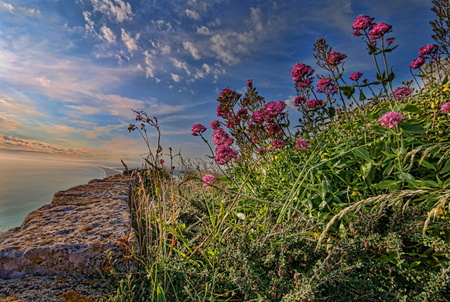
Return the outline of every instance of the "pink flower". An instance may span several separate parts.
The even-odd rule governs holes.
[[[220,127],[220,123],[219,120],[213,120],[210,125],[210,126],[212,129],[216,129]]]
[[[417,69],[421,67],[425,62],[425,57],[421,55],[416,59],[414,59],[410,65],[410,68],[415,69]]]
[[[218,128],[214,130],[213,135],[213,143],[216,145],[227,145],[227,146],[231,145],[234,141],[234,139],[230,137],[229,136],[222,128]]]
[[[223,89],[219,96],[219,98],[223,98],[227,96],[231,91],[232,90],[228,87],[224,89]]]
[[[400,87],[396,89],[393,94],[396,99],[400,99],[412,94],[412,92],[409,88],[405,87]]]
[[[255,111],[252,116],[252,121],[257,124],[262,125],[264,122],[264,117],[262,112],[260,111]]]
[[[259,140],[258,137],[254,136],[253,138],[252,136],[252,141],[254,144],[258,143]]]
[[[391,32],[392,32],[392,26],[387,24],[383,22],[379,22],[370,30],[369,35],[371,40],[374,40],[380,38],[385,34]]]
[[[299,138],[298,140],[297,138],[297,143],[295,147],[296,147],[297,150],[303,149],[305,150],[310,146],[309,142],[306,141],[306,140]]]
[[[232,113],[231,110],[227,104],[221,103],[217,108],[217,116],[219,116],[226,119],[231,116]]]
[[[337,87],[333,85],[333,83],[330,77],[324,77],[317,82],[317,88],[316,92],[323,93],[327,94],[325,95],[333,94],[337,93]]]
[[[385,41],[387,46],[391,46],[389,45],[392,44],[395,39],[396,38],[393,37],[386,39],[386,41]]]
[[[195,136],[199,136],[199,135],[207,130],[206,127],[199,123],[195,123],[197,124],[194,124],[191,131],[192,131],[192,135]]]
[[[355,30],[354,35],[355,36],[360,36],[362,31],[372,26],[373,25],[372,22],[374,19],[366,15],[361,15],[356,18],[352,27],[353,30]]]
[[[279,148],[280,149],[286,146],[286,144],[283,140],[279,139],[272,141],[272,150],[275,152],[277,152]]]
[[[283,129],[277,124],[270,124],[269,127],[269,134],[279,134],[283,133]]]
[[[267,152],[267,148],[258,148],[258,153],[261,155],[266,153]]]
[[[337,67],[337,65],[341,64],[343,59],[344,60],[347,56],[346,55],[335,51],[332,51],[326,63],[328,65],[333,67]]]
[[[404,116],[401,114],[393,111],[391,112],[385,113],[379,120],[382,126],[392,128],[398,124],[398,122],[399,122],[404,119]]]
[[[240,118],[238,117],[236,117],[231,119],[226,123],[226,127],[229,128],[234,128],[239,124],[240,120]]]
[[[438,50],[438,45],[434,44],[430,44],[422,47],[419,51],[419,55],[425,56],[423,55],[430,55],[436,53]]]
[[[293,77],[293,81],[299,86],[305,88],[303,87],[307,87],[313,82],[313,78],[312,76],[314,72],[314,69],[310,68],[312,67],[303,63],[299,63],[295,65],[294,65],[291,76]]]
[[[175,166],[172,166],[171,169],[174,170],[175,168]]]
[[[216,178],[212,175],[211,175],[208,174],[204,176],[202,180],[203,180],[203,185],[208,192],[209,190],[209,186],[207,185],[212,185],[215,181],[216,183]]]
[[[307,102],[307,107],[313,109],[320,105],[323,105],[323,100],[320,100],[312,99]]]
[[[253,80],[252,79],[248,79],[246,82],[247,86],[250,86],[248,87],[252,86],[252,82]]]
[[[348,78],[354,81],[357,81],[362,77],[363,73],[359,72],[354,72],[356,73],[351,73],[350,77]]]
[[[227,164],[229,160],[236,158],[238,154],[238,152],[227,145],[217,145],[215,149],[216,157],[213,159],[215,160],[217,164],[222,165]]]
[[[286,103],[282,101],[278,101],[276,102],[272,101],[272,102],[267,103],[265,107],[264,108],[264,114],[266,117],[266,121],[270,123],[271,123],[276,119],[281,119],[285,117],[285,113],[283,111],[286,107]]]
[[[161,160],[159,161],[162,166],[164,162],[164,160],[163,159],[159,159]]]
[[[301,103],[302,104],[306,102],[306,98],[303,96],[297,96],[294,101],[294,106],[299,107]]]
[[[239,110],[238,111],[236,115],[239,117],[244,117],[246,116],[248,112],[246,108],[243,108]]]
[[[446,113],[450,112],[450,103],[448,102],[446,103],[444,103],[440,109],[440,111],[444,112],[442,113]]]

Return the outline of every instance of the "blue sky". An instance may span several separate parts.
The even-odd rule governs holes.
[[[228,86],[243,93],[246,79],[252,78],[256,88],[267,101],[283,100],[291,104],[296,94],[290,73],[294,64],[303,62],[313,66],[317,72],[326,75],[314,63],[312,44],[323,34],[334,50],[346,54],[345,67],[347,74],[358,71],[363,72],[365,78],[373,79],[374,65],[361,39],[353,36],[351,26],[358,15],[365,14],[392,25],[394,30],[388,37],[397,37],[394,43],[400,45],[387,59],[397,72],[394,86],[399,86],[399,81],[412,79],[408,67],[423,45],[433,43],[429,21],[435,19],[431,1],[417,0],[348,1],[340,0],[269,1],[199,0],[30,0],[26,1],[0,0],[0,152],[49,154],[84,159],[138,159],[147,149],[138,132],[128,133],[127,126],[135,121],[132,109],[146,111],[149,115],[158,117],[162,132],[162,143],[166,152],[169,146],[190,158],[203,157],[209,150],[198,137],[191,136],[190,131],[193,124],[199,122],[207,126],[216,117],[217,97],[221,90]],[[289,106],[289,114],[294,125],[299,116],[294,107]],[[153,144],[156,137],[155,131],[148,131]]]

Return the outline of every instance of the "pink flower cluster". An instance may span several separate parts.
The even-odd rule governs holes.
[[[219,96],[219,98],[225,98],[231,91],[232,90],[228,87],[224,89],[223,89]]]
[[[250,86],[248,87],[252,86],[252,82],[253,80],[252,79],[248,79],[246,82],[247,86]]]
[[[240,118],[238,117],[234,117],[236,118],[229,119],[227,123],[226,122],[226,127],[229,128],[234,128],[239,124],[240,120]]]
[[[216,183],[216,178],[212,175],[207,174],[207,175],[204,176],[202,180],[203,180],[203,185],[207,191],[211,190],[209,189],[209,185],[212,185],[215,181]]]
[[[387,24],[383,22],[379,22],[372,27],[369,33],[370,39],[373,40],[379,39],[387,33],[392,32],[392,26]]]
[[[393,111],[391,112],[385,113],[379,120],[382,126],[392,128],[398,124],[398,122],[399,122],[404,119],[404,116],[397,112]]]
[[[444,103],[440,109],[440,111],[442,111],[444,113],[449,113],[450,111],[450,103],[448,102],[446,103]]]
[[[362,35],[361,31],[363,31],[373,26],[372,21],[375,19],[365,15],[361,15],[356,18],[352,27],[353,30],[355,30],[354,35],[355,36],[360,36]]]
[[[286,144],[283,140],[279,139],[272,141],[272,150],[275,152],[277,152],[279,148],[280,149],[286,146]]]
[[[229,136],[222,128],[216,128],[213,133],[213,141],[216,146],[215,151],[216,155],[214,159],[218,165],[222,165],[227,164],[229,160],[233,159],[238,155],[238,151],[234,150],[230,146],[235,140]]]
[[[324,93],[328,96],[329,94],[333,94],[337,93],[337,88],[334,84],[333,86],[333,81],[329,78],[331,77],[324,77],[317,82],[317,88],[316,92],[323,93]]]
[[[395,39],[396,38],[393,37],[386,39],[386,41],[385,41],[387,46],[391,46],[389,45],[392,44]]]
[[[282,101],[278,101],[276,102],[272,101],[272,102],[267,103],[263,110],[266,120],[268,123],[272,123],[277,119],[281,119],[285,117],[285,113],[283,111],[286,107],[286,103]]]
[[[306,98],[303,96],[297,96],[294,100],[294,106],[299,107],[300,105],[305,103],[306,102]]]
[[[241,118],[246,117],[248,113],[248,110],[245,108],[243,108],[239,110],[238,111],[236,115]]]
[[[348,78],[354,81],[357,81],[362,77],[363,73],[359,72],[354,72],[356,73],[351,73],[350,77]]]
[[[202,133],[206,131],[207,129],[206,127],[199,123],[195,123],[197,124],[194,124],[191,130],[192,131],[192,135],[194,136],[198,136]]]
[[[299,138],[298,140],[297,138],[297,143],[295,147],[296,147],[297,150],[303,149],[305,150],[310,146],[309,142],[303,139]]]
[[[293,81],[297,84],[297,86],[304,88],[308,87],[313,82],[313,78],[312,76],[314,73],[314,69],[310,68],[312,67],[303,63],[297,63],[293,68],[291,76],[293,77]]]
[[[398,87],[393,93],[396,100],[401,99],[407,96],[412,94],[412,92],[409,88],[405,87]]]
[[[326,64],[333,67],[337,67],[337,65],[341,64],[344,59],[347,58],[347,55],[334,51],[332,51],[329,56],[327,60]]]
[[[415,58],[410,65],[410,68],[414,69],[418,69],[419,68],[425,63],[427,56],[428,56],[434,60],[438,60],[438,55],[437,53],[439,49],[437,45],[435,44],[430,44],[423,46],[419,51],[419,56],[416,60]]]
[[[307,102],[307,107],[313,109],[319,106],[320,105],[321,107],[324,103],[324,101],[319,99],[320,100],[312,99]]]
[[[219,120],[214,120],[210,123],[210,127],[213,129],[216,129],[220,127],[220,123]]]
[[[217,116],[221,117],[226,119],[227,118],[231,116],[232,114],[231,110],[227,104],[223,103],[221,103],[217,108]]]
[[[264,116],[262,112],[258,110],[254,112],[252,116],[252,122],[256,124],[261,125],[264,123]]]
[[[213,143],[216,145],[225,145],[229,146],[234,143],[234,139],[227,134],[222,128],[218,128],[214,130],[213,135]]]

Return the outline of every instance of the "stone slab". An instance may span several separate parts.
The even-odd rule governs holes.
[[[41,275],[83,276],[97,274],[97,267],[102,267],[104,259],[104,252],[109,250],[114,258],[124,260],[117,265],[131,265],[125,256],[129,253],[129,249],[138,250],[134,230],[130,227],[131,221],[129,207],[127,202],[131,179],[120,175],[116,175],[102,180],[94,180],[85,185],[74,187],[68,190],[57,192],[51,204],[45,205],[28,215],[20,227],[9,230],[1,237],[0,246],[0,278],[9,278],[20,277],[28,274]]]

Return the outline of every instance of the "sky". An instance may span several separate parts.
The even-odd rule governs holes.
[[[130,123],[135,123],[133,110],[145,110],[150,117],[158,117],[162,136],[161,140],[165,155],[170,147],[187,158],[201,158],[210,151],[200,138],[191,135],[191,126],[198,122],[208,126],[216,116],[217,98],[221,90],[228,87],[245,93],[246,79],[253,79],[254,86],[267,101],[283,100],[288,103],[289,116],[294,123],[299,116],[292,104],[296,94],[291,76],[292,67],[300,61],[312,66],[318,74],[328,75],[315,64],[312,47],[318,36],[324,36],[333,49],[348,56],[345,62],[346,78],[353,72],[362,72],[370,80],[374,78],[374,65],[361,38],[353,37],[352,23],[358,15],[365,14],[394,26],[388,37],[395,37],[399,47],[388,56],[388,62],[397,74],[393,87],[400,86],[399,82],[412,79],[408,65],[418,56],[419,47],[433,43],[430,21],[435,19],[431,1],[419,0],[399,0],[361,1],[335,0],[271,1],[265,0],[52,0],[0,0],[0,153],[17,154],[35,154],[93,160],[135,160],[141,158],[148,150],[138,132],[129,133],[127,129]],[[148,134],[154,149],[157,132],[149,128]],[[213,132],[209,129],[205,134],[208,139]]]

